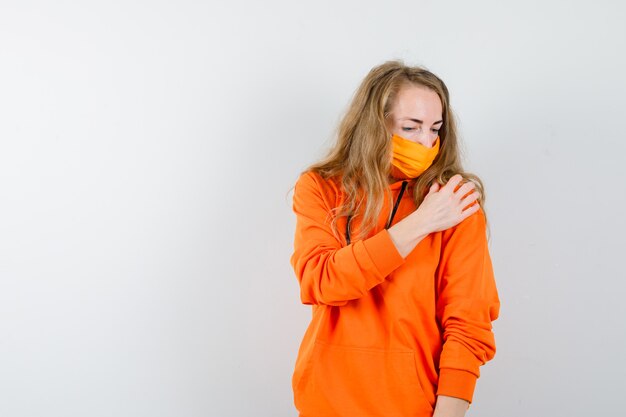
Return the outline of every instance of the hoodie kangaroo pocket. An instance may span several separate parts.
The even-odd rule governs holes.
[[[316,341],[312,357],[297,384],[296,401],[298,410],[305,415],[318,416],[342,416],[351,417],[360,416],[383,417],[421,417],[432,416],[433,409],[423,393],[417,374],[414,352],[409,350],[387,350],[355,347],[332,345],[324,342]]]

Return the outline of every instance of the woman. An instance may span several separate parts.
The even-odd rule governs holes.
[[[463,171],[460,161],[456,132],[448,91],[442,80],[424,68],[406,66],[400,61],[389,61],[371,70],[358,89],[338,129],[337,141],[326,158],[305,170],[296,181],[292,205],[297,218],[293,253],[290,260],[300,285],[301,303],[312,305],[312,319],[301,343],[292,380],[295,405],[302,417],[382,417],[463,416],[471,403],[480,366],[495,356],[495,342],[491,323],[498,317],[500,305],[487,244],[483,186],[479,178]]]

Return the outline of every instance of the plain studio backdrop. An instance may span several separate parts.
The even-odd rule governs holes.
[[[337,124],[359,83],[372,67],[394,57],[432,70],[447,83],[458,120],[467,169],[483,178],[491,230],[490,248],[502,307],[494,325],[498,353],[482,369],[468,417],[621,415],[626,374],[625,228],[626,7],[621,1],[321,1],[209,2],[175,1],[28,2],[2,1],[0,11],[0,415],[4,417],[58,416],[173,417],[296,416],[290,383],[297,350],[311,315],[311,306],[301,305],[297,280],[289,262],[295,224],[290,190],[301,170],[325,154]]]

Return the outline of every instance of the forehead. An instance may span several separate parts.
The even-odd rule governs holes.
[[[404,85],[398,92],[396,96],[395,101],[392,107],[392,111],[396,118],[414,118],[422,120],[437,120],[441,119],[442,113],[442,104],[438,94],[434,91],[423,86],[409,85]]]

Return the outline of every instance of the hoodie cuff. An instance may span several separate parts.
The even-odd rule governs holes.
[[[473,373],[463,370],[448,368],[440,369],[437,395],[444,395],[464,399],[471,403],[472,401],[477,378]]]
[[[373,236],[362,241],[367,253],[382,277],[386,277],[392,272],[405,262],[405,260],[398,251],[387,229],[384,229]]]

